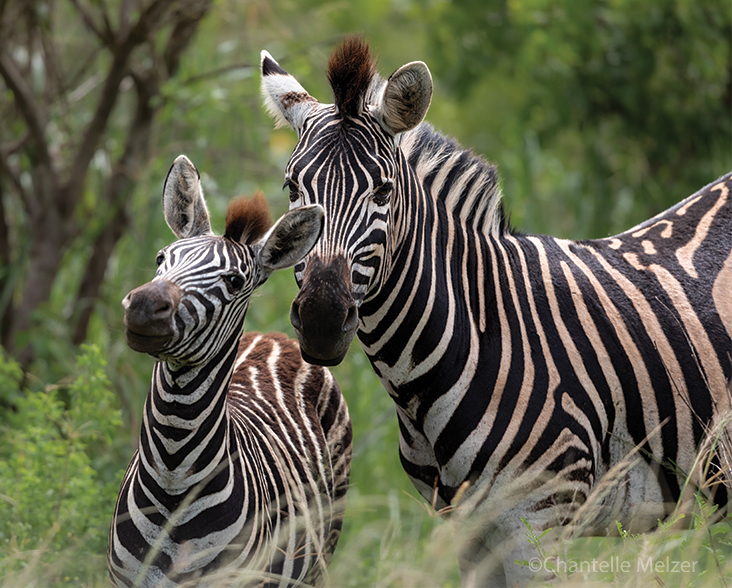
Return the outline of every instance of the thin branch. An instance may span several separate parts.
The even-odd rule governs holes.
[[[243,63],[235,63],[227,65],[205,72],[193,75],[181,80],[180,84],[183,86],[218,77],[232,71],[254,67],[251,65],[253,64],[241,62]]]
[[[88,70],[95,64],[100,52],[104,50],[102,47],[98,46],[88,52],[74,73],[69,73],[69,80],[67,84],[67,90],[73,88],[80,86],[84,77],[93,77],[97,75],[96,71],[88,75]],[[72,89],[70,93],[74,93]]]
[[[131,15],[133,14],[134,8],[135,0],[121,0],[119,8],[119,29],[121,35],[126,36],[130,30],[131,24]]]
[[[181,56],[189,44],[197,29],[200,22],[211,7],[212,0],[190,0],[186,3],[181,3],[177,6],[173,16],[174,22],[163,53],[167,73],[171,77],[177,72]]]
[[[127,62],[129,54],[115,54],[108,73],[93,116],[84,132],[75,157],[70,168],[70,173],[64,186],[66,194],[62,202],[58,202],[63,216],[66,217],[72,213],[79,198],[89,164],[105,131],[107,123],[119,94],[119,86],[127,72]]]
[[[138,20],[125,39],[120,39],[115,49],[111,66],[106,79],[93,117],[84,133],[64,187],[66,194],[60,203],[62,216],[66,217],[72,213],[81,193],[88,166],[97,148],[119,94],[119,85],[129,72],[128,64],[131,53],[139,44],[144,43],[153,32],[160,27],[167,9],[174,0],[155,0],[141,13]]]
[[[14,189],[19,196],[24,206],[28,207],[29,203],[29,196],[22,184],[19,171],[12,168],[8,163],[8,157],[19,150],[27,140],[28,134],[12,144],[0,145],[0,175],[5,175],[10,181]]]
[[[110,41],[114,38],[110,38],[106,33],[110,32],[108,31],[103,32],[96,24],[90,11],[78,0],[71,0],[72,3],[81,17],[86,27],[91,31],[106,45],[110,45]]]
[[[127,131],[124,151],[113,166],[113,173],[106,185],[103,208],[108,212],[103,227],[95,237],[91,256],[88,261],[80,284],[75,303],[77,319],[72,340],[74,344],[80,344],[86,337],[88,326],[94,307],[94,301],[98,298],[105,271],[110,255],[129,224],[129,200],[140,170],[149,155],[150,131],[155,116],[161,105],[153,106],[153,97],[160,91],[153,71],[150,78],[134,76],[137,93],[137,103],[134,115]]]
[[[119,33],[125,30],[121,28],[116,35],[111,24],[105,3],[101,2],[100,4],[102,8],[102,19],[104,26],[105,33],[110,39],[113,44],[119,37]]]
[[[175,4],[175,0],[153,0],[148,7],[143,10],[134,26],[129,31],[126,37],[122,42],[131,51],[132,48],[145,42],[152,33],[161,26],[163,17],[168,9]]]
[[[50,27],[37,27],[39,32],[40,44],[43,53],[44,69],[47,82],[44,87],[45,94],[46,94],[45,102],[48,106],[52,104],[59,98],[64,101],[67,91],[64,81],[66,77],[65,73],[59,65],[58,57],[59,53],[57,49],[55,36],[53,30],[53,16],[50,16]]]
[[[33,144],[35,153],[42,165],[53,171],[53,168],[45,133],[45,123],[37,105],[32,91],[18,70],[15,63],[6,52],[0,50],[0,74],[12,92],[18,109],[28,128],[30,139]]]
[[[37,148],[46,144],[46,139],[44,131],[44,125],[40,111],[39,111],[32,91],[17,68],[15,63],[6,52],[2,51],[0,54],[0,74],[12,92],[19,110],[28,127],[31,136]],[[45,156],[48,157],[47,151]]]
[[[211,79],[235,70],[254,67],[258,67],[258,64],[255,66],[249,63],[240,62],[227,65],[205,72],[193,75],[181,80],[180,84],[184,86],[206,80]],[[333,37],[308,45],[307,51],[319,46],[329,46],[334,44],[340,40],[340,37]],[[292,54],[279,55],[277,59],[284,63],[298,53],[297,51]]]

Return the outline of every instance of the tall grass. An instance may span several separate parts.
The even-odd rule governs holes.
[[[119,481],[135,448],[144,399],[148,391],[153,360],[129,350],[125,344],[119,303],[124,293],[148,279],[154,270],[154,252],[167,242],[159,236],[168,232],[159,226],[121,243],[119,255],[126,262],[110,273],[105,298],[93,320],[89,338],[98,349],[80,363],[79,354],[67,344],[64,298],[60,295],[37,317],[44,327],[34,335],[39,358],[31,374],[21,375],[9,360],[0,361],[0,406],[19,406],[16,416],[0,414],[0,458],[6,466],[0,473],[0,588],[60,586],[107,587],[105,543]],[[464,518],[439,518],[413,488],[399,462],[397,421],[393,403],[381,385],[359,345],[355,342],[344,363],[332,369],[347,399],[354,426],[354,451],[343,532],[329,571],[328,585],[348,587],[373,586],[460,586],[457,550],[466,533]],[[526,542],[534,541],[537,559],[545,552],[548,566],[557,561],[555,584],[571,586],[732,586],[732,535],[730,518],[719,522],[700,504],[687,518],[689,530],[662,523],[655,532],[637,536],[619,530],[619,538],[564,538],[555,554],[547,540],[527,532]],[[278,272],[254,295],[246,321],[248,331],[282,331],[294,336],[288,317],[289,305],[297,291],[291,272]],[[693,571],[664,569],[665,560],[696,563]],[[158,200],[146,205],[144,218],[160,220]],[[58,484],[67,454],[71,465],[62,493]],[[91,426],[102,416],[121,415],[121,421]],[[15,480],[28,476],[24,487],[36,487],[38,494],[26,493]],[[708,464],[709,447],[699,449],[699,464]],[[658,570],[648,568],[649,558],[662,564]],[[25,392],[18,395],[18,382],[23,377]],[[34,436],[43,431],[44,441],[39,444]],[[25,395],[34,399],[29,406],[23,405]],[[12,454],[26,462],[11,461]]]
[[[41,392],[28,392],[22,420],[10,420],[2,432],[3,465],[0,469],[0,587],[108,586],[104,548],[116,490],[126,460],[111,466],[106,456],[116,437],[125,435],[116,409],[111,408],[111,384],[104,374],[104,362],[98,349],[84,347],[70,376],[59,383],[43,385]],[[391,586],[461,586],[456,553],[469,524],[461,514],[442,519],[418,496],[401,469],[397,455],[398,435],[392,401],[383,391],[362,352],[354,346],[345,363],[334,370],[349,402],[355,430],[352,476],[342,536],[327,576],[328,587]],[[732,518],[721,518],[701,497],[686,514],[674,516],[651,533],[635,535],[618,526],[618,537],[590,538],[574,537],[569,529],[555,545],[527,526],[525,540],[534,546],[535,556],[523,563],[553,575],[553,583],[568,586],[732,586]],[[259,318],[250,317],[250,323],[272,324],[266,314],[277,305],[276,297],[291,298],[284,279],[268,300],[263,296],[252,306],[259,309]],[[6,358],[0,367],[3,390],[21,375]],[[699,463],[707,464],[712,447],[700,447]],[[714,472],[706,470],[711,484],[719,482]],[[236,584],[229,575],[221,586]]]

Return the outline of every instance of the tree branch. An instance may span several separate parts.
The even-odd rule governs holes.
[[[162,104],[153,100],[159,94],[161,83],[173,76],[178,67],[181,55],[190,42],[200,21],[210,6],[212,0],[196,0],[194,5],[187,5],[188,11],[177,10],[174,19],[174,23],[164,51],[165,70],[153,66],[146,72],[137,73],[131,68],[131,73],[137,92],[136,111],[128,129],[124,151],[113,167],[113,173],[106,186],[104,199],[106,208],[109,212],[104,226],[97,235],[78,290],[75,305],[76,322],[72,342],[79,345],[86,336],[95,301],[99,296],[108,261],[118,241],[124,233],[129,223],[128,204],[141,169],[145,165],[150,144],[150,134],[154,119]],[[153,51],[153,64],[158,62],[158,54]]]
[[[128,203],[140,171],[147,159],[150,140],[150,132],[155,115],[160,106],[152,106],[154,97],[160,90],[153,71],[149,79],[134,76],[137,93],[137,104],[134,116],[129,127],[123,153],[113,167],[113,173],[106,186],[104,198],[105,208],[108,212],[104,225],[95,237],[91,256],[88,261],[81,281],[75,302],[75,313],[76,321],[72,341],[76,346],[85,340],[95,301],[98,298],[109,258],[119,240],[129,225]]]
[[[114,37],[109,35],[110,31],[108,30],[102,31],[95,23],[92,15],[85,6],[81,4],[80,0],[71,0],[72,3],[81,17],[86,27],[98,37],[102,43],[108,46],[113,45]]]
[[[70,173],[64,186],[65,196],[60,203],[62,216],[66,218],[71,215],[80,197],[86,172],[107,125],[108,120],[118,97],[120,83],[129,72],[128,64],[130,55],[137,46],[145,41],[161,24],[167,8],[172,4],[174,0],[154,0],[140,15],[137,21],[125,39],[118,40],[118,44],[114,49],[113,59],[93,117],[82,137],[77,154],[70,168]]]
[[[45,123],[37,105],[32,91],[19,72],[13,59],[4,51],[0,50],[0,74],[13,94],[18,109],[28,128],[30,137],[39,160],[51,170],[52,164],[44,129]]]
[[[10,181],[13,188],[20,198],[25,207],[29,208],[29,196],[22,184],[19,173],[9,165],[7,160],[10,155],[18,151],[27,140],[27,133],[24,137],[12,144],[8,145],[0,145],[0,176],[6,176]]]
[[[178,5],[174,14],[174,23],[164,53],[165,64],[169,77],[174,76],[178,69],[181,56],[189,44],[197,29],[200,22],[212,5],[212,0],[191,0]]]

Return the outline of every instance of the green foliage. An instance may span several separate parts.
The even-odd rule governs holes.
[[[527,540],[537,551],[544,562],[548,560],[547,552],[542,545],[542,541],[546,535],[550,533],[552,529],[550,528],[545,530],[539,534],[537,534],[532,525],[525,519],[521,516],[521,521],[527,529],[525,533],[524,533]],[[526,560],[515,560],[514,563],[518,565],[527,566],[531,564]]]
[[[0,406],[12,407],[17,400],[22,397],[20,390],[20,385],[23,375],[21,368],[16,362],[7,357],[4,350],[0,347]]]
[[[266,49],[322,103],[333,100],[324,73],[329,51],[345,33],[362,32],[370,42],[384,76],[410,60],[425,60],[434,76],[435,92],[427,118],[435,127],[498,164],[508,212],[519,229],[574,238],[597,237],[628,228],[732,169],[730,74],[730,8],[719,0],[589,0],[358,0],[354,2],[271,0],[219,0],[201,25],[176,77],[162,88],[163,107],[151,140],[150,160],[131,195],[130,228],[109,263],[101,300],[97,301],[87,340],[99,351],[84,350],[70,378],[77,351],[69,342],[74,300],[95,234],[114,210],[99,209],[101,191],[122,148],[129,111],[119,107],[110,136],[92,162],[80,215],[85,234],[66,255],[49,304],[38,311],[28,337],[38,358],[25,377],[14,362],[0,359],[0,586],[63,583],[106,586],[104,550],[119,479],[134,450],[143,402],[148,389],[153,360],[130,351],[125,344],[120,302],[128,291],[153,278],[156,252],[174,239],[163,219],[159,200],[166,172],[176,155],[186,153],[200,170],[215,229],[220,233],[230,197],[263,189],[276,218],[288,208],[281,175],[297,136],[288,129],[276,129],[261,106],[258,74],[259,50]],[[455,548],[462,531],[438,517],[417,494],[400,465],[394,407],[357,343],[342,365],[332,369],[347,399],[354,424],[354,459],[344,529],[331,569],[332,586],[459,586]],[[625,534],[625,539],[578,539],[568,546],[576,561],[620,555],[634,561],[644,553],[664,554],[664,549],[700,550],[708,586],[718,585],[717,560],[729,576],[729,524],[708,524],[709,514],[699,510],[689,531],[660,530],[650,536]],[[248,330],[293,332],[287,314],[297,289],[291,272],[277,272],[254,297],[245,325]],[[75,38],[84,32],[72,4],[61,4],[67,51],[76,51],[80,63],[88,58]],[[658,584],[654,578],[598,576],[588,579],[621,585]],[[17,231],[28,232],[17,205],[4,199],[5,213]],[[68,129],[68,115],[53,111],[54,123]],[[20,139],[22,127],[10,118],[8,130]],[[107,359],[110,382],[105,382],[101,356]],[[86,119],[82,109],[72,123],[80,128]],[[107,4],[112,17],[120,11],[117,0]],[[0,310],[13,289],[0,293]],[[567,584],[583,585],[582,578],[569,576]],[[123,428],[114,423],[121,405]],[[670,586],[680,576],[663,576]],[[80,91],[80,104],[92,100]],[[19,248],[13,257],[28,256]]]
[[[105,554],[108,527],[120,479],[119,472],[105,480],[97,471],[95,459],[119,432],[121,419],[105,368],[106,364],[97,346],[82,346],[74,372],[77,376],[67,385],[51,385],[40,391],[27,391],[16,399],[16,409],[8,414],[0,435],[0,576],[17,580],[28,565],[39,561],[48,567],[49,580],[56,584],[77,584],[80,576],[99,569],[99,560]],[[12,381],[0,383],[19,385],[18,369],[12,360],[2,359],[0,374],[11,373]],[[85,556],[68,560],[70,550],[80,550]]]
[[[650,0],[638,3],[621,0],[512,0],[422,0],[414,3],[425,10],[419,14],[429,22],[430,53],[427,62],[447,94],[433,101],[455,101],[451,131],[499,164],[508,202],[521,229],[553,232],[570,238],[599,237],[625,229],[691,194],[732,167],[732,98],[730,88],[732,22],[729,5],[719,0]],[[434,103],[431,117],[441,107]]]
[[[515,564],[529,567],[534,572],[542,571],[554,574],[562,586],[610,585],[619,587],[648,585],[675,586],[689,588],[727,586],[732,585],[732,516],[722,519],[715,517],[716,507],[710,505],[702,495],[696,494],[695,508],[689,520],[682,512],[658,522],[656,530],[648,533],[632,534],[616,520],[619,538],[611,537],[580,538],[558,544],[547,544],[544,538],[549,531],[539,534],[525,521],[527,541],[536,549],[537,556],[529,560],[516,560]],[[693,521],[688,529],[683,526],[686,520]]]

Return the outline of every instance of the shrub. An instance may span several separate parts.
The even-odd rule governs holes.
[[[71,584],[78,585],[82,577],[102,573],[109,524],[122,472],[104,480],[95,467],[95,456],[103,445],[108,445],[121,426],[121,416],[105,370],[106,363],[97,346],[82,346],[74,369],[75,378],[68,384],[47,385],[42,391],[26,391],[13,397],[15,409],[6,415],[0,431],[0,575],[8,585],[23,584],[23,575],[31,570],[37,582],[41,570],[48,584],[60,585]],[[20,389],[21,369],[11,360],[0,354],[0,390]]]

